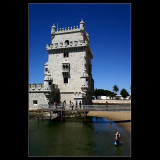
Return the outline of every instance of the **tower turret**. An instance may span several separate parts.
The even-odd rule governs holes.
[[[85,24],[83,20],[83,18],[80,23],[80,30],[85,30]]]
[[[51,28],[51,34],[52,40],[54,38],[56,30],[56,27],[53,23],[53,26]]]
[[[48,72],[44,79],[44,89],[47,90],[51,91],[52,90],[52,86],[53,78],[52,79],[51,75],[49,71]]]
[[[88,42],[89,44],[89,35],[86,31],[86,34]]]
[[[88,88],[89,75],[88,75],[86,71],[84,71],[82,76],[81,77],[81,82],[82,86],[80,87],[84,88]]]

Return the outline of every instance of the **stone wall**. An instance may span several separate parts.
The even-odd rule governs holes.
[[[63,53],[53,54],[49,54],[48,67],[50,71],[51,75],[52,79],[53,77],[53,82],[54,84],[58,84],[58,88],[60,89],[60,92],[81,92],[81,79],[80,77],[82,76],[83,72],[84,71],[82,67],[83,67],[83,62],[84,52],[82,51],[78,51],[80,52],[69,52],[69,57],[65,58],[63,57]],[[69,74],[68,83],[64,84],[64,82],[62,70],[62,64],[64,63],[69,63],[70,65],[70,69]]]
[[[44,93],[40,93],[40,92],[35,93],[31,92],[33,93],[29,93],[29,108],[33,108],[37,106],[39,106],[35,104],[34,106],[33,102],[35,99],[37,102],[37,104],[48,104],[48,102],[46,96],[45,97]]]
[[[65,32],[62,34],[56,34],[53,40],[52,39],[52,44],[57,43],[58,43],[59,46],[61,42],[62,44],[62,48],[65,44],[65,41],[68,40],[72,42],[73,40],[73,46],[75,41],[81,42],[80,41],[81,39],[84,43],[84,39],[81,32],[71,32],[69,33]]]

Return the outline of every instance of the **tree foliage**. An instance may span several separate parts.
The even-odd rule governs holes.
[[[108,96],[112,98],[116,95],[115,93],[108,90],[101,89],[97,89],[97,87],[94,91],[93,96],[95,96],[97,100],[98,95],[99,96]]]
[[[120,93],[124,99],[125,98],[128,96],[129,96],[129,94],[126,89],[123,88],[120,92]]]
[[[113,89],[113,90],[115,93],[119,91],[119,89],[116,84],[115,86],[114,84]]]

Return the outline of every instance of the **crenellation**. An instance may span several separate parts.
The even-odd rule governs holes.
[[[37,84],[37,89],[39,90],[43,89],[43,84],[41,83],[39,84]]]
[[[66,28],[62,27],[64,28],[58,28],[60,29],[57,28],[55,32],[55,34],[61,33],[65,33],[77,31],[80,31],[80,28],[78,26],[74,26],[72,29],[72,25],[71,27],[64,27]]]
[[[40,83],[36,84],[29,84],[29,90],[35,91],[40,90],[42,89],[43,91],[43,83]]]

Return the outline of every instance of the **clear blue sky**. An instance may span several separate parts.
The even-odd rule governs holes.
[[[130,94],[131,78],[131,4],[106,4],[108,3],[100,4],[56,4],[52,3],[48,4],[29,4],[29,83],[43,83],[44,77],[44,65],[48,60],[48,54],[46,50],[46,44],[51,44],[51,26],[58,23],[58,28],[78,26],[83,17],[85,24],[85,31],[89,34],[90,38],[90,46],[93,53],[92,66],[92,73],[94,81],[94,88],[100,89],[104,89],[108,90],[113,91],[113,86],[117,85],[119,89],[125,88]],[[119,90],[118,94],[121,92]]]

